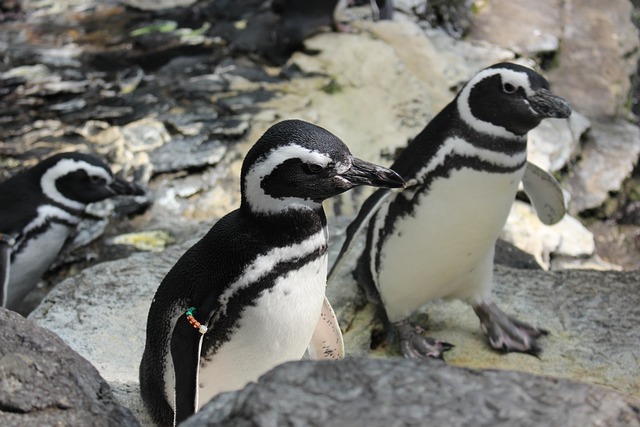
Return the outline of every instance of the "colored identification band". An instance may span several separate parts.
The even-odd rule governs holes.
[[[0,243],[3,243],[10,247],[14,246],[16,242],[15,238],[10,235],[2,233],[0,233]]]
[[[208,330],[207,326],[203,325],[197,321],[193,315],[193,314],[196,310],[196,308],[194,307],[190,307],[186,312],[186,317],[189,323],[202,334],[204,335],[207,331]]]

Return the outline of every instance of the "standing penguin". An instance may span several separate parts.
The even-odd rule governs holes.
[[[330,306],[325,298],[327,263],[327,225],[321,201],[360,185],[400,187],[405,183],[395,172],[353,157],[346,146],[334,135],[320,127],[299,120],[287,120],[272,126],[247,153],[241,172],[241,207],[221,218],[205,236],[182,256],[160,284],[149,310],[146,343],[140,367],[141,394],[147,408],[156,422],[162,425],[176,424],[187,418],[218,393],[241,388],[278,364],[301,358],[310,343],[315,357],[334,358],[342,353],[341,335]]]
[[[0,299],[0,306],[14,309],[36,285],[62,248],[68,236],[85,215],[84,210],[88,204],[119,195],[141,195],[145,192],[139,187],[114,176],[108,166],[95,156],[81,153],[61,153],[45,159],[33,167],[19,173],[0,184]]]
[[[392,166],[407,182],[407,189],[401,192],[379,190],[368,199],[347,231],[347,237],[331,273],[335,273],[360,228],[368,225],[366,246],[358,261],[356,279],[372,297],[383,305],[388,319],[398,333],[402,353],[408,357],[439,357],[452,345],[423,336],[421,329],[409,323],[408,317],[428,301],[441,298],[456,298],[466,301],[472,306],[491,345],[501,351],[540,352],[535,340],[546,332],[507,316],[491,299],[495,243],[505,223],[521,180],[541,220],[546,224],[556,223],[564,214],[564,203],[561,190],[552,176],[526,161],[527,133],[546,118],[567,118],[571,112],[568,102],[550,93],[547,81],[533,70],[510,63],[500,63],[480,71],[461,89],[456,98],[439,113],[399,156]]]

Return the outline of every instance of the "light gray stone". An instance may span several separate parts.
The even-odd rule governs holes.
[[[544,120],[536,128],[529,132],[528,137],[528,151],[527,160],[546,170],[553,172],[560,170],[564,167],[576,156],[579,151],[581,137],[587,130],[590,126],[590,121],[584,116],[574,111],[571,115],[569,119],[550,119]]]
[[[531,205],[516,200],[512,206],[510,214],[501,235],[504,240],[533,255],[538,263],[546,269],[549,269],[552,256],[567,256],[577,258],[587,258],[595,254],[595,242],[592,233],[574,217],[567,215],[558,223],[548,226],[541,223]]]
[[[562,33],[562,0],[541,0],[535,2],[535,7],[529,0],[492,0],[480,3],[472,23],[469,38],[473,40],[483,40],[513,51],[521,55],[532,57],[538,54],[552,52],[558,50]],[[524,15],[527,19],[513,19]]]
[[[632,4],[629,0],[613,0],[608,2],[605,9],[599,0],[569,0],[563,2],[562,19],[562,45],[555,58],[554,67],[549,70],[548,77],[555,93],[567,99],[572,105],[574,109],[593,119],[611,118],[623,115],[628,94],[631,87],[630,76],[634,74],[640,49],[640,41],[637,30],[631,22]]]
[[[615,192],[620,189],[623,181],[630,176],[640,154],[640,127],[621,119],[610,121],[594,121],[583,149],[580,161],[574,166],[565,182],[571,195],[569,206],[569,212],[575,214],[585,210],[598,207],[609,197],[610,192]]]

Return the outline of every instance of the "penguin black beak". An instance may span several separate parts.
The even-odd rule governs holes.
[[[553,94],[548,89],[541,89],[528,99],[533,110],[542,118],[568,118],[571,114],[571,108],[568,102],[562,98]]]
[[[109,190],[115,195],[142,195],[146,194],[145,190],[141,187],[134,183],[126,181],[118,177],[115,177],[112,183],[108,185]]]
[[[387,168],[352,157],[352,164],[350,169],[340,174],[340,176],[355,185],[369,185],[378,187],[395,188],[405,187],[405,182],[402,177],[392,170]]]

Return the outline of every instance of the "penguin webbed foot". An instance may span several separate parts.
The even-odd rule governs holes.
[[[399,336],[401,353],[407,358],[432,358],[444,360],[443,353],[454,347],[452,344],[445,342],[423,335],[425,329],[411,323],[407,319],[403,321],[393,324]]]
[[[542,349],[537,344],[537,339],[542,336],[549,334],[546,330],[532,326],[524,322],[518,320],[506,314],[494,303],[483,303],[472,306],[480,321],[482,331],[488,336],[490,344],[494,349],[504,352],[517,352],[526,353],[538,357]]]

